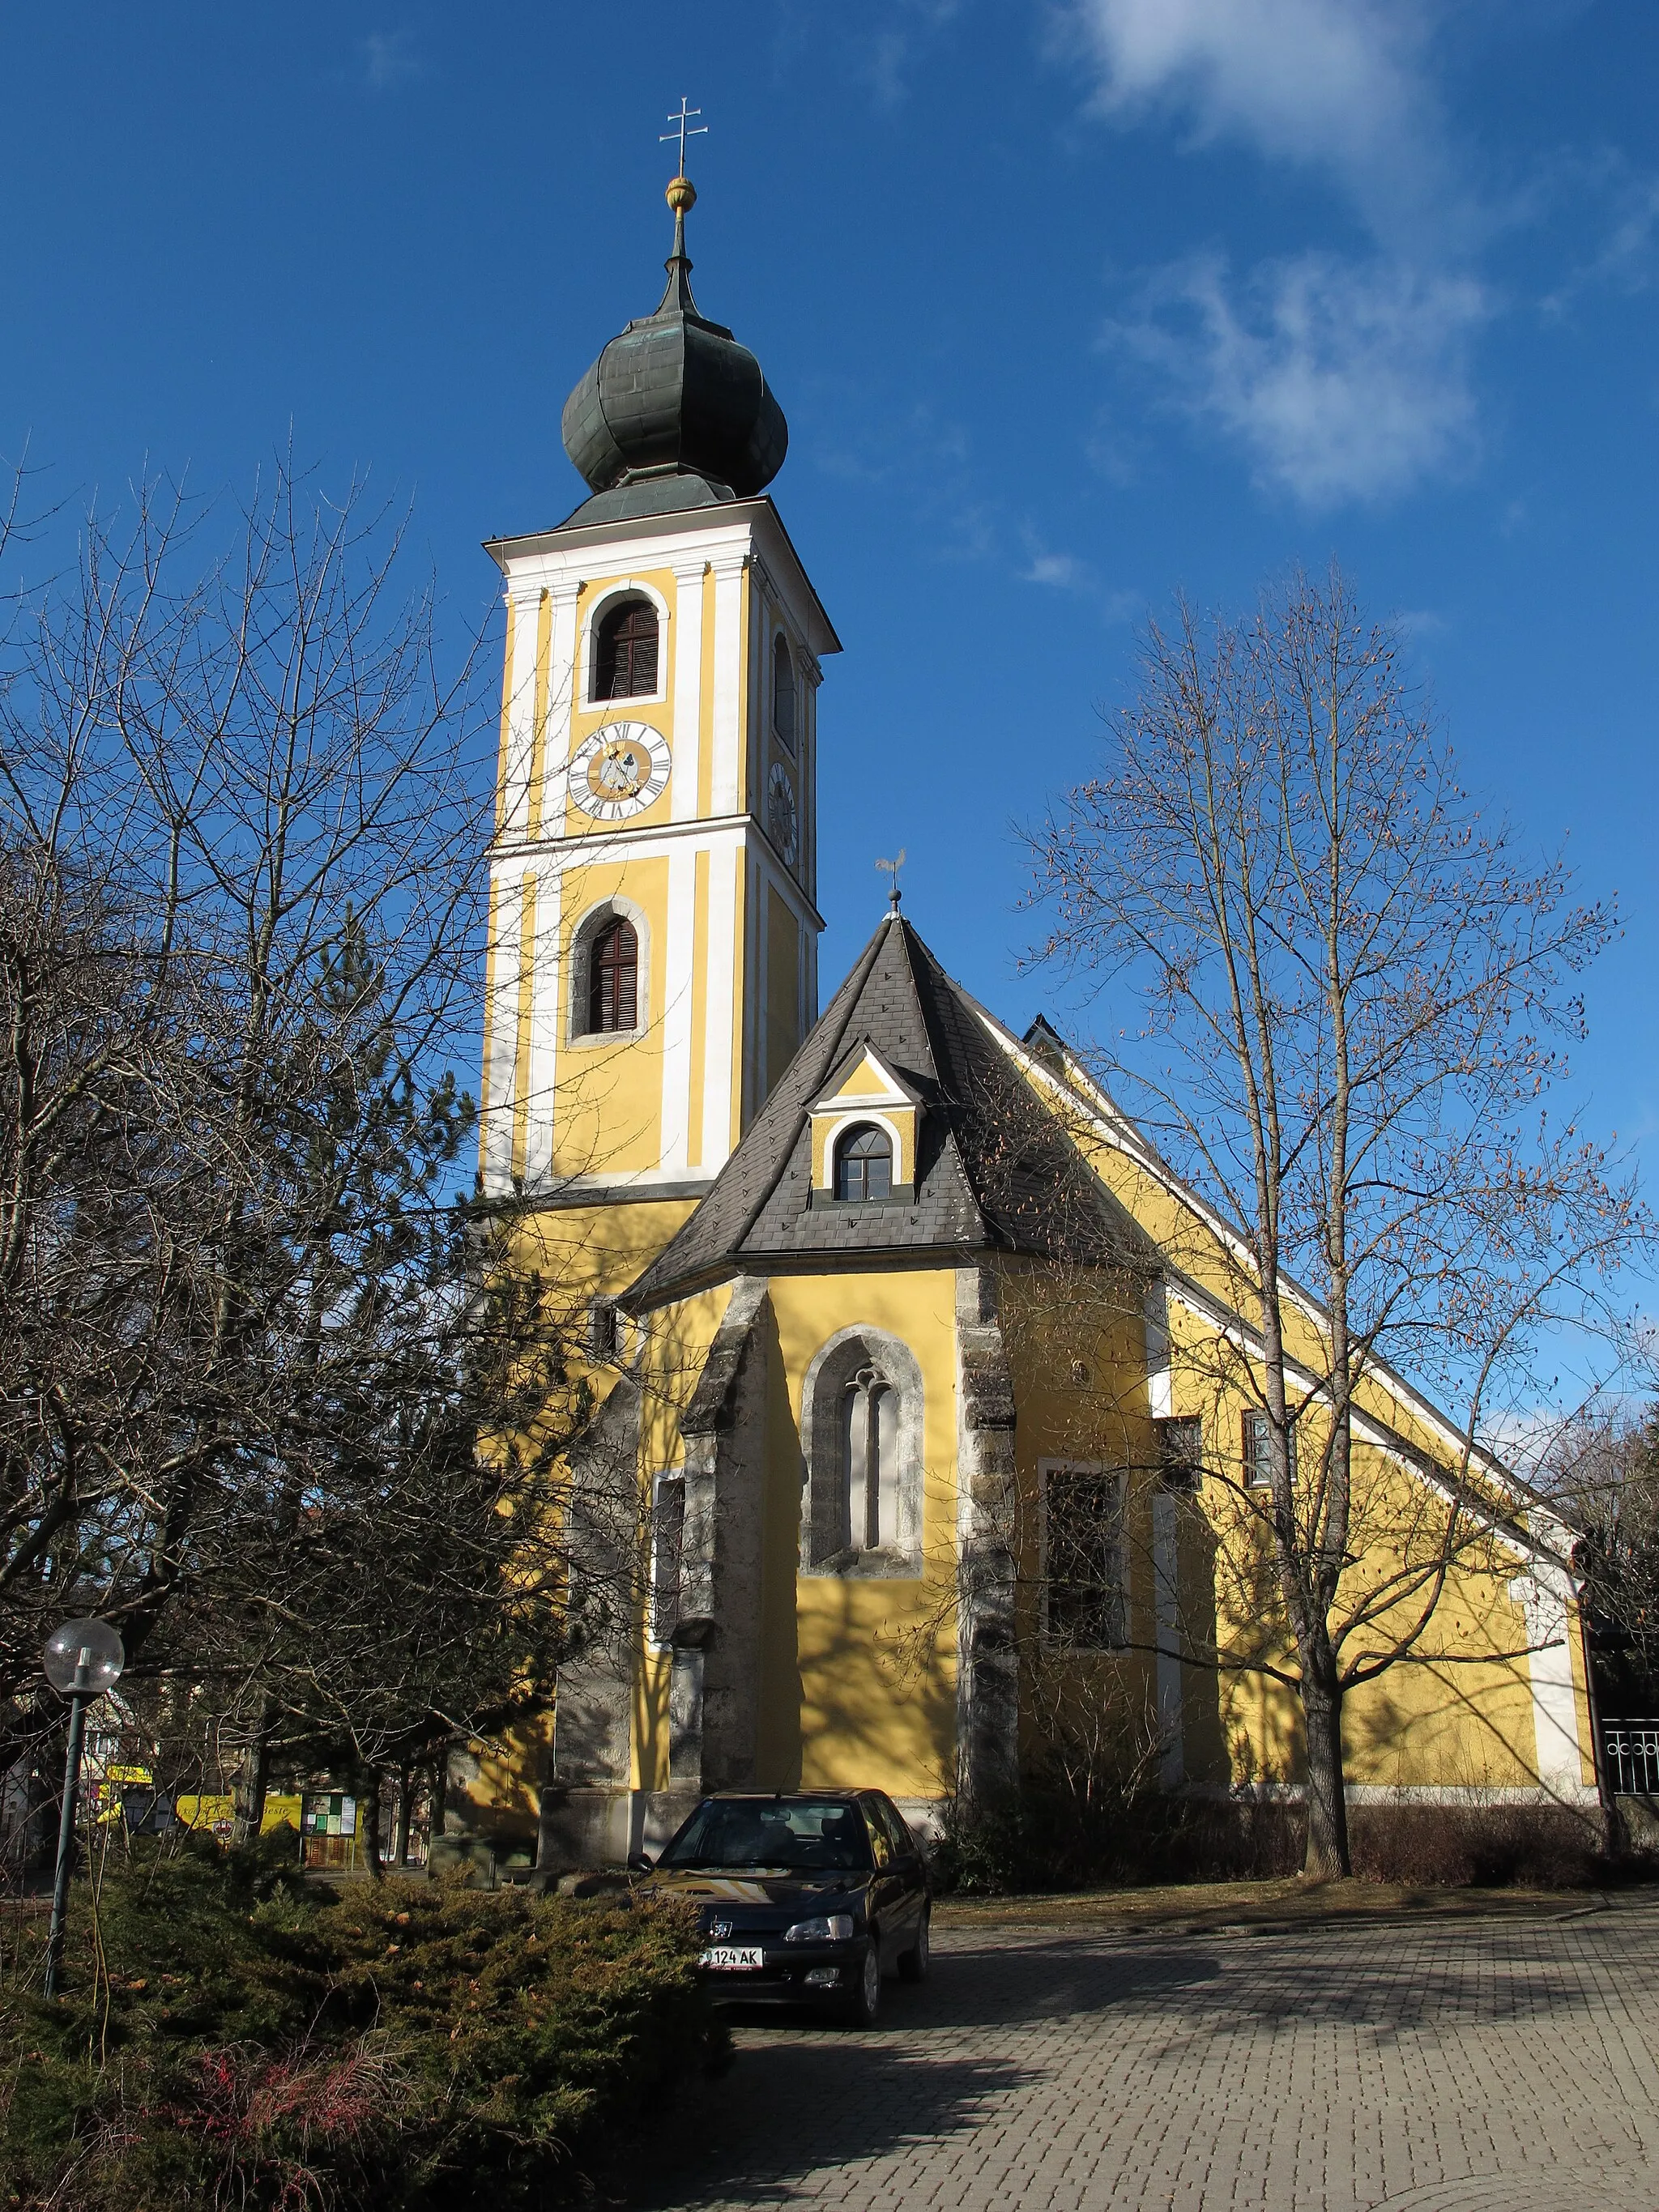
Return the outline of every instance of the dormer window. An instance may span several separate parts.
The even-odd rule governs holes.
[[[780,633],[774,641],[773,724],[776,737],[793,757],[796,748],[797,724],[797,691],[793,659],[785,637]]]
[[[592,697],[597,701],[652,696],[657,691],[659,678],[659,625],[656,610],[647,599],[635,597],[622,599],[605,611],[597,628],[593,663]]]
[[[837,1200],[855,1202],[884,1202],[889,1198],[892,1185],[892,1150],[890,1139],[884,1130],[867,1123],[851,1129],[836,1149],[835,1192]]]

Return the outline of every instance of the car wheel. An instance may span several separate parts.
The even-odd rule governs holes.
[[[925,1907],[919,1921],[915,1942],[910,1948],[898,1955],[897,1969],[900,1978],[908,1984],[920,1984],[927,1978],[930,1965],[930,1911]]]
[[[843,2004],[842,2022],[851,2028],[867,2029],[875,2027],[880,2012],[881,1976],[878,1937],[872,1935],[864,1952],[856,1992]]]

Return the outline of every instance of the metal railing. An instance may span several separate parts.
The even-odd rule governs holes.
[[[1601,1731],[1607,1783],[1617,1795],[1659,1795],[1659,1718],[1603,1720]]]

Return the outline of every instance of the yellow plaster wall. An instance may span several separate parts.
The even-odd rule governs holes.
[[[1345,1746],[1350,1780],[1359,1784],[1526,1787],[1537,1780],[1526,1620],[1509,1586],[1523,1565],[1519,1551],[1494,1534],[1473,1537],[1449,1569],[1444,1591],[1413,1659],[1353,1689],[1345,1704]],[[1201,1618],[1213,1599],[1213,1632],[1224,1653],[1289,1658],[1288,1648],[1261,1642],[1262,1617],[1284,1618],[1267,1536],[1227,1482],[1209,1480],[1184,1514],[1183,1604]],[[1263,1677],[1186,1668],[1187,1713],[1197,1719],[1196,1779],[1284,1781],[1300,1778],[1303,1756],[1297,1700],[1291,1688]],[[1434,1542],[1441,1509],[1414,1472],[1362,1439],[1354,1445],[1354,1565],[1344,1580],[1338,1620],[1382,1592],[1416,1544]],[[1177,1306],[1170,1314],[1175,1415],[1201,1421],[1206,1465],[1239,1480],[1244,1391],[1218,1389],[1203,1356],[1208,1341],[1199,1317]],[[1409,1596],[1379,1614],[1375,1638],[1352,1649],[1381,1650],[1411,1628],[1419,1606]],[[1299,1448],[1311,1465],[1322,1442],[1316,1420],[1304,1416]]]
[[[580,588],[577,617],[580,651],[568,702],[562,716],[564,758],[568,759],[592,730],[615,720],[642,722],[658,730],[674,748],[673,708],[678,620],[678,587],[672,569],[638,569],[619,567],[612,575],[586,580]],[[592,678],[590,622],[592,609],[626,581],[645,584],[659,594],[670,616],[659,632],[659,696],[649,699],[594,700],[586,696]],[[615,825],[594,822],[566,798],[563,823],[549,825],[556,833],[571,836],[614,836]],[[652,805],[628,818],[629,830],[648,827],[671,819],[676,766],[662,793]]]
[[[769,1096],[801,1042],[800,933],[794,913],[775,886],[767,888],[767,981],[765,1058],[765,1090]]]
[[[1022,1644],[1027,1660],[1022,1693],[1023,1749],[1036,1753],[1048,1717],[1060,1717],[1080,1696],[1106,1702],[1131,1725],[1155,1703],[1154,1602],[1152,1568],[1152,1513],[1155,1440],[1146,1400],[1142,1329],[1136,1285],[1096,1272],[1085,1294],[1055,1298],[1055,1282],[1043,1271],[1011,1263],[1003,1271],[1000,1303],[1018,1413],[1015,1441],[1018,1500],[1014,1541]],[[1041,1463],[1048,1460],[1127,1468],[1124,1530],[1129,1650],[1113,1657],[1047,1659],[1042,1637]]]
[[[764,1788],[814,1787],[860,1781],[904,1796],[937,1796],[954,1766],[955,1352],[954,1273],[932,1270],[839,1276],[773,1278],[765,1331],[768,1367],[757,1779]],[[801,1575],[798,1569],[804,1460],[799,1428],[803,1379],[814,1353],[840,1329],[861,1324],[891,1332],[908,1345],[922,1371],[924,1395],[923,1575],[912,1579]],[[676,1423],[730,1299],[728,1285],[653,1316],[641,1464],[648,1472],[684,1463]],[[663,1789],[667,1784],[667,1666],[646,1652],[635,1692],[637,1786]]]
[[[863,1781],[900,1796],[935,1796],[953,1771],[955,1727],[956,1379],[955,1277],[952,1270],[896,1270],[873,1273],[774,1278],[771,1289],[778,1346],[787,1382],[787,1422],[795,1438],[792,1498],[785,1506],[781,1488],[773,1489],[789,1537],[768,1559],[781,1568],[799,1559],[801,1390],[806,1367],[824,1341],[844,1328],[867,1324],[890,1332],[907,1344],[921,1370],[924,1396],[923,1576],[911,1580],[796,1574],[793,1589],[797,1645],[792,1670],[786,1639],[787,1603],[769,1617],[763,1696],[763,1735],[778,1775],[798,1756],[801,1787]]]
[[[668,860],[653,855],[619,864],[572,867],[563,876],[559,936],[559,971],[562,985],[554,1103],[556,1173],[569,1176],[655,1168],[660,1158],[663,1074],[662,1035],[668,909]],[[645,1036],[619,1040],[570,1036],[573,940],[582,919],[599,902],[621,896],[644,911],[649,935],[641,1007]]]
[[[1158,1441],[1147,1402],[1145,1337],[1138,1285],[1101,1271],[1077,1271],[1070,1280],[1012,1267],[1006,1273],[1001,1307],[1019,1407],[1016,1443],[1021,1504],[1017,1548],[1030,1653],[1040,1649],[1039,1461],[1098,1462],[1130,1469],[1125,1530],[1131,1646],[1156,1644],[1152,1502],[1158,1483]],[[1424,1663],[1405,1662],[1350,1692],[1344,1712],[1348,1777],[1355,1784],[1509,1788],[1537,1782],[1526,1618],[1510,1586],[1524,1563],[1516,1546],[1489,1532],[1471,1541],[1450,1567],[1444,1594],[1418,1648]],[[1227,1481],[1211,1480],[1176,1506],[1178,1603],[1187,1645],[1295,1665],[1285,1638],[1263,1638],[1263,1623],[1285,1618],[1267,1534]],[[1260,1672],[1183,1668],[1183,1746],[1187,1775],[1199,1784],[1299,1780],[1304,1759],[1295,1690]],[[1345,1585],[1344,1604],[1357,1607],[1381,1587],[1436,1524],[1419,1475],[1363,1441],[1355,1448],[1356,1563]],[[1250,1400],[1219,1382],[1203,1355],[1213,1341],[1188,1308],[1170,1312],[1175,1415],[1200,1419],[1206,1465],[1237,1481],[1241,1474],[1241,1417]],[[1152,1650],[1131,1650],[1110,1662],[1068,1662],[1096,1692],[1150,1711],[1156,1694]],[[1024,1699],[1028,1745],[1068,1693],[1039,1664]],[[1380,1616],[1374,1649],[1406,1632],[1416,1617],[1409,1598]],[[1568,1623],[1583,1742],[1589,1741],[1576,1623]],[[1321,1437],[1309,1420],[1301,1447],[1312,1459]]]
[[[617,1296],[647,1267],[688,1218],[696,1201],[684,1199],[636,1201],[615,1205],[549,1207],[526,1216],[517,1231],[513,1264],[526,1273],[535,1272],[574,1309],[592,1298]]]

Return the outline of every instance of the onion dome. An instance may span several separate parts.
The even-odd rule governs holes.
[[[562,441],[569,458],[596,494],[667,478],[701,478],[716,497],[752,497],[769,483],[783,464],[787,445],[787,424],[753,354],[735,340],[731,331],[701,316],[690,291],[684,217],[696,198],[690,181],[679,175],[666,187],[676,224],[665,291],[654,314],[631,321],[605,349],[570,394],[562,413]]]

